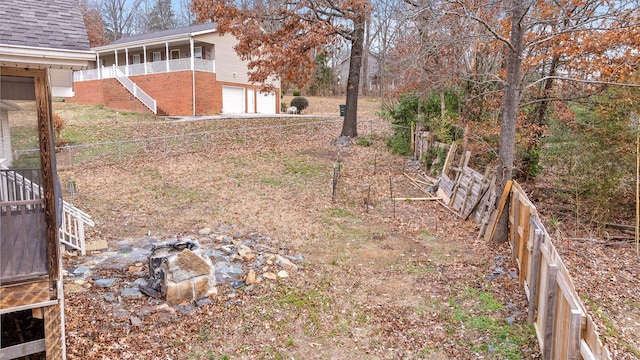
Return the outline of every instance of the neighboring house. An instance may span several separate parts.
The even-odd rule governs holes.
[[[363,63],[361,69],[360,83],[362,93],[367,94],[372,92],[381,90],[383,78],[385,79],[386,84],[385,89],[395,89],[395,83],[393,77],[387,72],[382,61],[378,55],[372,52],[368,52],[363,58]],[[346,87],[349,71],[350,61],[350,57],[347,57],[339,62],[338,73],[338,82],[343,88]],[[367,76],[363,76],[366,71]]]
[[[9,100],[22,100],[35,101],[36,116],[40,164],[38,168],[26,169],[8,168],[0,164],[0,313],[2,317],[2,330],[0,334],[0,359],[12,359],[44,353],[47,359],[66,359],[64,324],[64,298],[60,257],[59,226],[62,221],[62,206],[60,189],[56,185],[55,147],[53,138],[51,92],[56,91],[60,96],[72,92],[68,82],[53,83],[57,77],[70,79],[71,71],[85,69],[95,56],[91,51],[77,0],[1,0],[0,5],[0,109],[3,145],[2,156],[10,152],[10,120],[6,111],[19,109]],[[19,326],[33,326],[29,332],[20,332]]]
[[[247,62],[240,59],[233,48],[238,41],[230,34],[220,35],[215,24],[206,23],[188,27],[126,37],[107,45],[94,48],[97,66],[89,70],[79,71],[74,74],[75,97],[70,101],[88,104],[100,104],[112,109],[142,112],[151,112],[159,115],[176,116],[211,115],[221,113],[250,113],[275,114],[279,112],[279,81],[273,81],[274,91],[262,92],[262,84],[249,83]]]

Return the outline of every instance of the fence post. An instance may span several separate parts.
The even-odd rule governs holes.
[[[167,138],[165,137],[163,137],[163,146],[164,156],[166,159],[167,155]]]
[[[530,276],[528,280],[529,288],[529,297],[527,323],[532,324],[534,321],[537,307],[538,293],[539,270],[540,264],[540,248],[543,237],[543,232],[539,229],[534,229],[532,262],[529,267],[529,272]]]
[[[547,290],[545,302],[546,302],[545,308],[546,310],[543,333],[544,344],[543,345],[543,359],[552,359],[553,343],[555,330],[557,294],[557,284],[558,266],[555,264],[549,264],[546,281],[547,285],[546,290]]]

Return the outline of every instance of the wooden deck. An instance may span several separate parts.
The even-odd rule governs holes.
[[[4,284],[39,277],[47,274],[46,233],[46,226],[44,210],[42,206],[42,199],[25,201],[5,202],[0,202],[0,284]]]

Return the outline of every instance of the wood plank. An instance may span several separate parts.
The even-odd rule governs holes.
[[[33,74],[35,86],[35,94],[37,114],[41,165],[42,173],[41,186],[44,192],[43,196],[45,213],[45,219],[47,226],[46,233],[47,255],[47,267],[51,281],[59,279],[59,258],[58,231],[56,211],[56,193],[54,182],[56,170],[55,165],[55,145],[53,137],[51,91],[47,69],[38,70],[34,69]]]
[[[511,193],[511,205],[509,208],[509,224],[511,231],[509,242],[511,247],[512,255],[513,259],[518,259],[518,242],[517,229],[519,210],[519,204],[520,206],[519,198],[521,195],[519,191],[514,189]]]
[[[567,346],[568,348],[568,359],[580,359],[581,337],[581,330],[582,318],[584,317],[584,313],[579,309],[572,309],[570,314],[569,337]]]
[[[488,236],[484,236],[486,241],[492,240],[495,232],[498,221],[499,220],[508,199],[511,188],[513,182],[510,179],[506,184],[501,196],[498,206],[494,211],[496,212],[496,216],[491,215],[494,220],[493,221],[488,228],[487,231]]]
[[[456,142],[452,143],[447,154],[447,156],[444,163],[442,172],[444,173],[442,174],[446,174],[453,160],[457,146]]]
[[[45,322],[44,326],[45,332],[46,360],[63,360],[63,350],[65,347],[64,340],[62,336],[62,319],[61,308],[59,304],[46,307],[44,312]]]
[[[590,350],[597,359],[610,359],[609,355],[601,341],[599,335],[597,327],[592,317],[588,314],[586,314],[586,326],[584,331],[582,332],[583,338]]]
[[[544,300],[545,305],[544,322],[544,327],[542,331],[543,344],[541,344],[543,359],[552,359],[552,356],[554,348],[555,325],[557,308],[556,307],[558,296],[557,278],[558,268],[556,264],[549,264],[547,271],[547,276],[545,280],[546,284],[546,292]]]
[[[542,241],[543,233],[541,229],[535,229],[533,239],[532,262],[529,268],[528,281],[529,293],[529,297],[527,323],[531,324],[534,323],[538,301],[538,285],[540,273],[540,260],[541,256],[540,251],[540,246]]]
[[[582,359],[587,360],[597,360],[597,359],[589,347],[587,343],[583,340],[581,340],[580,343],[580,354],[582,358]]]
[[[43,280],[26,283],[20,283],[13,285],[6,285],[0,286],[0,309],[4,310],[15,307],[44,302],[51,300],[51,293],[52,289],[55,289],[55,286],[50,286],[50,280],[42,278]]]
[[[6,360],[19,358],[34,354],[40,353],[45,351],[45,341],[46,340],[42,339],[37,340],[12,346],[0,349],[0,360]]]

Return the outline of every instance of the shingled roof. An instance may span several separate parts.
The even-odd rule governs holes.
[[[89,41],[77,0],[0,0],[0,45],[10,45],[52,49],[90,51]]]
[[[209,30],[216,30],[216,24],[212,23],[204,23],[185,27],[179,28],[160,31],[151,33],[128,36],[115,41],[105,46],[117,45],[148,40],[159,39],[166,37],[170,37],[182,35],[187,36],[193,33]]]

